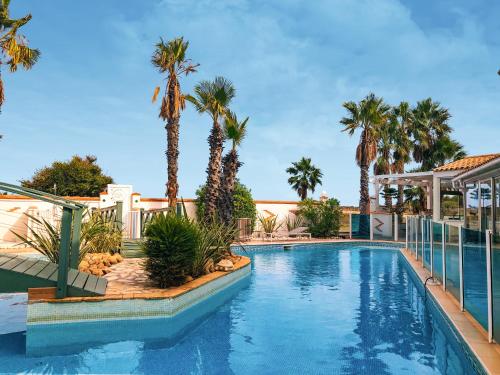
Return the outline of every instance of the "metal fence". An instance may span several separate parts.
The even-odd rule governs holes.
[[[416,258],[422,262],[422,266],[428,270],[434,278],[442,284],[444,290],[450,293],[460,304],[462,311],[468,311],[488,333],[489,340],[500,342],[500,237],[492,234],[490,230],[482,231],[474,230],[451,224],[433,221],[428,218],[412,216],[407,218],[407,228],[406,247]]]

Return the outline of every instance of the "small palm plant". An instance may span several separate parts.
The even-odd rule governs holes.
[[[315,167],[311,162],[311,159],[303,157],[300,161],[292,163],[291,167],[287,168],[286,172],[292,176],[287,181],[297,193],[302,201],[307,199],[307,191],[315,192],[316,185],[321,185],[323,175],[320,169]]]
[[[238,155],[237,148],[240,145],[246,134],[246,127],[249,117],[242,121],[239,121],[233,112],[228,111],[224,123],[224,129],[225,139],[231,141],[232,145],[231,149],[224,157],[222,162],[223,164],[221,178],[218,209],[219,217],[224,224],[228,225],[232,224],[234,207],[234,199],[233,195],[237,173],[241,165]]]
[[[192,64],[190,60],[186,58],[186,53],[189,43],[181,37],[165,42],[161,39],[156,45],[156,48],[152,57],[152,64],[157,67],[160,73],[167,73],[167,83],[162,100],[159,117],[168,123],[165,126],[167,133],[167,172],[168,176],[166,190],[166,196],[168,197],[169,207],[176,207],[178,188],[177,174],[178,170],[179,142],[179,128],[180,112],[185,108],[185,98],[181,91],[180,85],[178,77],[182,75],[187,75],[196,71],[198,64]],[[153,102],[155,102],[160,91],[160,87],[156,87],[153,98]]]
[[[11,19],[9,16],[9,8],[10,0],[0,0],[0,34],[0,48],[1,52],[0,59],[0,66],[4,64],[8,65],[11,72],[16,72],[19,64],[26,70],[30,70],[40,57],[40,50],[29,48],[27,39],[22,35],[18,33],[19,29],[30,21],[32,17],[31,14],[19,19]],[[5,98],[3,82],[0,71],[0,110]]]
[[[196,85],[194,89],[194,96],[190,95],[186,95],[186,100],[191,102],[199,113],[208,113],[212,119],[212,126],[208,141],[210,149],[210,155],[207,170],[207,177],[205,203],[205,216],[204,220],[208,222],[214,220],[217,208],[217,203],[220,190],[220,174],[222,163],[222,157],[224,137],[223,129],[220,124],[220,120],[227,115],[229,105],[235,94],[235,90],[232,82],[223,77],[217,77],[212,81],[203,81]]]
[[[263,231],[267,234],[271,234],[278,230],[282,225],[283,224],[279,221],[277,216],[275,215],[270,216],[266,217],[262,215],[258,215],[258,220],[261,226]]]

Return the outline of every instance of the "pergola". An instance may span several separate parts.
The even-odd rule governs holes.
[[[372,211],[378,212],[380,209],[379,199],[381,187],[385,185],[410,186],[418,186],[423,188],[426,194],[426,209],[431,210],[433,206],[433,171],[428,171],[426,172],[418,172],[395,174],[376,175],[371,178],[374,188],[375,197],[374,202],[374,210]]]

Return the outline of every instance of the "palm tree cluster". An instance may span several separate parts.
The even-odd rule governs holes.
[[[426,171],[431,170],[450,161],[465,157],[465,153],[462,145],[451,138],[452,129],[449,124],[450,114],[448,109],[442,107],[440,103],[428,98],[418,102],[413,108],[409,103],[404,101],[393,107],[384,102],[383,98],[371,93],[358,103],[351,101],[342,104],[349,114],[340,120],[343,130],[352,136],[357,130],[361,131],[360,139],[356,151],[356,162],[360,168],[360,201],[359,206],[362,214],[369,214],[369,192],[368,187],[369,179],[368,172],[372,162],[374,174],[403,173],[407,164],[414,162],[418,166],[412,171]],[[387,185],[383,190],[387,208],[392,209],[392,196],[397,195],[396,212],[402,213],[404,195],[403,186],[399,186],[396,194]]]
[[[248,117],[244,121],[239,121],[236,115],[228,108],[235,95],[235,88],[231,81],[223,77],[217,77],[213,80],[204,80],[195,85],[193,94],[182,94],[178,77],[195,72],[199,64],[194,64],[185,56],[189,44],[180,37],[167,42],[161,40],[156,46],[152,59],[153,65],[157,67],[160,73],[167,73],[167,83],[162,102],[159,116],[166,121],[167,139],[167,162],[168,176],[166,194],[168,198],[170,207],[175,207],[177,201],[178,187],[177,179],[179,150],[179,131],[180,113],[185,107],[185,101],[191,102],[199,113],[207,113],[213,122],[208,140],[210,151],[207,172],[205,203],[205,221],[210,222],[218,218],[224,223],[230,225],[233,219],[233,193],[238,170],[242,164],[239,160],[237,149],[245,136]],[[223,157],[224,140],[232,142],[231,150]],[[154,102],[157,98],[161,88],[157,87],[152,98]]]
[[[11,19],[9,15],[9,10],[10,0],[0,0],[0,68],[2,64],[8,65],[11,72],[16,72],[19,64],[26,70],[30,70],[40,57],[40,50],[29,48],[28,42],[25,36],[19,33],[19,29],[30,21],[32,17],[30,14],[18,19]],[[5,99],[4,87],[0,69],[0,109]]]
[[[298,162],[293,162],[291,167],[287,168],[286,172],[291,175],[288,180],[288,182],[297,193],[302,201],[306,200],[309,189],[313,194],[317,185],[321,185],[323,174],[320,169],[314,166],[311,161],[311,158],[302,157]]]

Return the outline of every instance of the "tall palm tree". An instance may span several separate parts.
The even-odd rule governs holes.
[[[432,156],[435,151],[435,145],[441,138],[449,135],[452,130],[448,123],[451,116],[448,109],[442,107],[439,102],[434,101],[430,98],[418,102],[413,112],[414,121],[411,128],[414,141],[413,154],[413,158],[417,163],[421,163],[421,170],[426,171],[433,169],[435,166]]]
[[[408,102],[401,102],[400,104],[392,109],[391,118],[393,133],[393,172],[398,173],[404,173],[405,165],[411,161],[411,154],[413,144],[411,140],[411,130],[414,120],[413,112]],[[402,214],[404,210],[404,185],[398,185],[396,211],[398,214]]]
[[[227,114],[229,105],[235,94],[235,89],[232,82],[222,77],[217,77],[212,81],[202,81],[194,87],[194,96],[187,95],[186,99],[191,102],[199,113],[208,113],[212,119],[212,128],[208,140],[210,148],[210,155],[207,170],[207,177],[205,203],[205,220],[208,221],[214,220],[217,208],[217,204],[219,193],[224,135],[219,120]]]
[[[19,29],[31,20],[32,16],[29,14],[22,18],[18,19],[11,19],[9,16],[9,10],[10,0],[0,0],[0,48],[1,52],[0,59],[0,68],[2,64],[8,65],[11,72],[16,72],[19,64],[26,70],[30,70],[40,57],[40,50],[29,48],[27,39],[22,35],[18,33]],[[3,82],[0,70],[0,109],[5,99]]]
[[[351,137],[359,128],[361,132],[360,140],[356,150],[356,161],[360,169],[360,198],[359,207],[361,214],[369,214],[369,177],[368,172],[370,164],[374,161],[377,155],[377,149],[378,131],[380,127],[387,123],[390,109],[390,106],[384,103],[383,99],[377,97],[372,92],[358,103],[350,101],[343,104],[344,108],[348,111],[348,116],[341,119],[340,122],[344,127],[343,131],[347,132]]]
[[[378,129],[377,152],[377,156],[373,167],[374,175],[387,174],[393,172],[393,158],[394,138],[393,140],[394,132],[394,123],[389,123]],[[385,206],[387,210],[392,210],[392,197],[389,193],[390,186],[385,184],[383,194],[385,201]]]
[[[321,185],[323,175],[320,169],[315,167],[311,162],[311,158],[302,157],[298,162],[293,162],[291,167],[287,168],[286,172],[292,176],[287,181],[298,194],[301,200],[305,200],[309,189],[313,194],[317,185]]]
[[[157,67],[160,73],[167,73],[167,82],[163,97],[159,115],[166,123],[165,127],[167,134],[167,149],[165,153],[167,158],[167,175],[166,192],[165,194],[168,198],[169,207],[176,207],[178,190],[179,186],[177,176],[178,172],[179,140],[179,128],[180,112],[185,108],[185,98],[181,91],[180,84],[178,78],[182,74],[186,75],[196,71],[197,64],[192,64],[190,59],[186,59],[186,53],[189,43],[181,37],[165,42],[161,39],[156,45],[152,58],[152,64]],[[156,87],[153,97],[153,102],[155,102],[160,92],[160,87]]]
[[[246,134],[246,128],[249,117],[240,122],[237,117],[233,112],[228,111],[224,123],[224,131],[225,139],[231,142],[232,146],[230,151],[223,157],[222,164],[223,164],[221,176],[219,202],[218,207],[219,216],[223,223],[230,225],[233,219],[234,200],[233,195],[235,182],[238,170],[242,164],[239,160],[237,149],[241,144]]]

